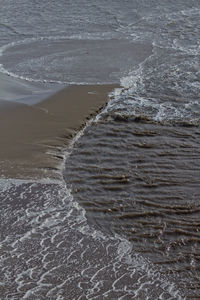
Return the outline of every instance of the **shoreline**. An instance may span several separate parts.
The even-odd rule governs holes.
[[[115,84],[109,85],[71,85],[50,95],[40,102],[36,100],[37,104],[27,105],[23,103],[8,101],[1,101],[0,118],[0,139],[1,143],[0,154],[0,177],[6,178],[29,179],[39,179],[47,177],[56,179],[60,178],[60,166],[63,160],[63,151],[78,131],[84,127],[88,120],[97,114],[108,103],[108,94],[119,85]]]

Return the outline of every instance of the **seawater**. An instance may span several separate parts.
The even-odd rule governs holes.
[[[175,284],[166,276],[161,274],[157,268],[149,261],[133,251],[131,243],[124,239],[107,236],[99,231],[94,229],[87,224],[84,211],[74,200],[70,192],[62,182],[44,181],[37,182],[14,180],[1,180],[1,191],[0,195],[1,203],[1,261],[0,294],[2,299],[107,299],[156,299],[183,299]]]
[[[77,141],[67,159],[64,173],[65,183],[12,182],[2,181],[3,224],[2,250],[2,294],[5,299],[33,299],[37,296],[41,299],[131,299],[196,299],[200,298],[199,279],[199,134],[200,108],[199,104],[200,84],[200,6],[199,1],[113,1],[58,1],[8,1],[1,1],[0,20],[1,71],[9,75],[32,81],[67,84],[71,83],[88,84],[121,83],[122,88],[112,92],[108,105]],[[66,296],[66,289],[73,294]],[[104,278],[107,273],[108,281]]]

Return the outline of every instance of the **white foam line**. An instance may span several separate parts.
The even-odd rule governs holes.
[[[93,118],[92,118],[86,122],[85,126],[78,132],[76,134],[73,138],[69,143],[68,147],[64,149],[63,150],[63,154],[64,158],[61,165],[61,169],[62,175],[63,175],[65,168],[66,162],[73,150],[75,144],[83,135],[87,127],[91,125],[94,122],[95,118],[94,116]],[[64,178],[63,176],[63,180],[64,182]]]
[[[14,42],[9,43],[4,45],[0,47],[0,56],[2,56],[4,51],[12,47],[24,44],[28,44],[28,43],[40,41],[47,40],[86,40],[105,40],[105,36],[97,36],[97,34],[94,35],[94,36],[91,34],[81,34],[83,35],[77,34],[73,34],[75,35],[65,36],[45,36],[29,38],[25,38],[25,39]],[[108,36],[107,40],[113,39],[109,37]]]
[[[79,131],[71,141],[67,149],[63,150],[64,157],[61,170],[62,180],[54,180],[47,178],[40,180],[32,180],[0,179],[0,186],[2,185],[6,190],[5,184],[9,185],[14,184],[20,185],[26,183],[40,183],[47,184],[51,183],[55,184],[62,185],[62,187],[66,188],[67,194],[70,195],[70,199],[73,203],[73,206],[81,212],[81,217],[82,221],[86,222],[84,228],[82,226],[78,229],[83,233],[93,237],[93,238],[98,237],[106,239],[102,233],[95,230],[87,224],[87,221],[85,215],[85,211],[77,202],[73,202],[73,197],[70,190],[66,186],[63,175],[65,166],[68,159],[73,150],[75,144],[80,138],[84,133],[87,127],[93,123],[99,117],[95,116],[87,122],[82,130]],[[137,264],[141,266],[141,262],[146,264],[142,267],[145,269],[153,276],[155,272],[155,268],[149,272],[149,264],[147,260],[139,256],[139,262],[135,261],[131,258],[131,252],[132,248],[130,242],[129,242],[121,237],[116,236],[114,237],[109,237],[110,240],[120,239],[121,241],[118,248],[118,256],[119,260],[126,258],[126,262],[130,264],[132,263],[134,268]],[[46,275],[48,275],[49,271],[47,271],[39,278],[41,279],[37,282],[41,285],[46,285],[42,283]],[[28,298],[33,293],[30,289],[23,298]],[[95,273],[91,279],[93,280],[103,268]],[[170,292],[173,291],[173,286],[172,283],[170,288],[169,286],[169,281],[167,287],[169,288]],[[22,238],[28,237],[31,233],[31,231],[26,233]],[[99,286],[97,282],[91,291]],[[16,281],[19,280],[19,287],[20,285],[20,277],[16,277]],[[51,271],[54,269],[56,270],[57,267],[54,267]],[[113,91],[119,93],[120,90],[116,91]],[[114,285],[118,282],[115,280]],[[40,228],[45,224],[43,223]],[[45,226],[49,224],[46,223]],[[115,264],[113,266],[115,269]]]
[[[85,34],[79,35],[81,34],[76,34],[69,36],[48,36],[28,38],[14,42],[9,43],[0,47],[0,57],[2,57],[4,52],[8,49],[19,45],[25,45],[34,42],[46,40],[54,41],[61,40],[91,40],[95,41],[102,40],[110,40],[115,39],[105,35],[102,36],[102,32],[101,35],[95,34]],[[0,72],[9,76],[23,80],[31,82],[57,84],[61,84],[82,85],[90,85],[90,83],[86,82],[63,81],[57,80],[35,79],[16,74],[4,68],[3,64],[0,63]],[[114,82],[97,82],[94,84],[99,85],[107,84],[111,84]]]
[[[122,237],[116,234],[114,237],[109,237],[110,240],[116,240],[121,241],[118,247],[118,260],[121,261],[124,259],[128,265],[132,265],[134,267],[138,265],[143,269],[144,269],[150,278],[157,277],[159,271],[152,264],[149,260],[142,257],[138,255],[139,260],[137,261],[131,257],[132,245],[129,241]],[[82,211],[81,219],[86,221],[86,225],[79,228],[79,231],[94,238],[98,237],[104,239],[102,240],[108,239],[102,232],[98,231],[91,227],[87,224],[87,220],[85,216],[86,212],[84,208],[80,206],[78,202],[73,202],[74,206],[75,207]],[[84,133],[87,127],[97,120],[97,115],[88,121],[83,129],[77,133],[70,143],[69,148],[65,150],[65,159],[63,160],[62,173],[63,175],[65,165],[69,157],[73,150],[74,145],[80,138]],[[166,283],[166,279],[160,275],[160,280],[162,285],[166,284],[166,286],[164,289],[167,289],[169,293],[176,293],[177,299],[181,300],[185,299],[179,294],[179,290],[175,289],[175,285],[167,280],[167,285]],[[102,271],[105,267],[100,269],[92,276],[91,281],[93,281],[100,271]],[[127,274],[123,274],[122,276],[113,283],[113,290],[115,290],[114,286],[122,277]],[[142,286],[137,292],[138,293],[146,283],[146,279],[145,282]],[[115,269],[115,262],[112,267]],[[98,282],[94,288],[98,286]],[[63,177],[64,184],[66,184]]]

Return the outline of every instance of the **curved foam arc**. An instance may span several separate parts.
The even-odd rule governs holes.
[[[0,48],[0,57],[2,57],[4,52],[8,49],[13,47],[19,45],[26,43],[28,43],[34,41],[46,39],[47,38],[29,38],[15,42],[12,42],[1,47]],[[9,76],[10,76],[24,80],[35,82],[41,82],[40,80],[28,78],[23,76],[18,75],[5,69],[3,65],[3,64],[0,63],[0,72],[1,72]],[[43,82],[47,82],[49,81],[43,80]],[[62,82],[57,82],[60,83]]]
[[[98,119],[106,115],[109,116],[119,117],[123,119],[139,118],[148,119],[148,121],[163,123],[167,124],[176,123],[198,126],[200,122],[200,116],[198,112],[200,112],[200,104],[195,100],[191,100],[186,103],[175,103],[167,101],[162,102],[157,96],[148,95],[148,91],[146,91],[145,81],[146,71],[145,64],[148,64],[152,59],[156,59],[157,53],[156,49],[159,48],[154,41],[153,46],[153,53],[142,62],[135,69],[130,72],[128,76],[122,77],[120,81],[122,88],[114,90],[110,95],[110,101],[97,118]],[[199,82],[194,83],[189,81],[188,84],[196,89],[200,88]],[[156,80],[153,77],[152,80]]]
[[[29,38],[15,42],[12,42],[1,47],[0,48],[0,57],[2,57],[4,52],[8,49],[18,45],[22,45],[23,44],[40,40],[50,39],[60,39],[57,37],[41,37],[39,38]],[[3,64],[0,63],[0,72],[1,72],[9,76],[13,76],[12,77],[28,81],[35,82],[52,83],[56,83],[61,84],[66,82],[56,81],[50,81],[43,79],[42,81],[38,79],[29,78],[27,77],[21,76],[12,72],[11,72],[4,68]],[[60,38],[62,38],[61,36]]]
[[[123,76],[125,77],[120,78],[120,83],[122,87],[123,88],[115,88],[109,95],[110,100],[107,104],[105,108],[96,116],[96,121],[98,121],[103,115],[107,113],[114,108],[116,104],[121,98],[122,95],[123,97],[123,94],[128,94],[129,92],[129,90],[134,90],[135,84],[138,79],[142,78],[142,71],[143,65],[145,62],[147,60],[152,56],[155,54],[152,54],[139,64],[135,70],[136,71],[131,71],[128,76]],[[133,75],[133,72],[135,72],[135,75]]]
[[[12,283],[6,283],[17,287],[18,295],[22,300],[43,293],[47,296],[58,296],[68,290],[73,289],[74,280],[78,286],[77,293],[81,298],[83,281],[87,281],[89,286],[88,290],[89,300],[91,296],[102,295],[113,297],[113,295],[127,295],[135,298],[142,297],[147,297],[149,293],[155,292],[160,294],[160,298],[169,299],[173,296],[180,300],[184,299],[176,286],[167,278],[161,275],[158,269],[148,260],[133,252],[132,245],[127,240],[116,235],[115,237],[108,236],[88,225],[84,209],[74,199],[64,180],[53,180],[47,179],[35,181],[4,179],[0,180],[1,191],[0,196],[9,195],[11,201],[18,201],[19,208],[16,208],[12,215],[16,218],[15,225],[16,233],[8,230],[8,234],[2,243],[2,249],[9,248],[8,253],[18,265],[20,261],[20,257],[27,256],[27,265],[12,271],[15,276],[14,282],[11,275]],[[93,120],[89,120],[84,129],[79,132],[71,142],[69,149],[65,153],[64,166],[75,144]],[[81,277],[74,277],[74,272],[69,274],[69,267],[76,260],[81,272]],[[55,274],[59,277],[61,268],[64,275],[61,283],[52,285],[48,278],[54,278]],[[8,198],[2,205],[2,220],[12,218],[6,213],[9,203]],[[9,274],[10,268],[3,256],[3,268]],[[106,285],[105,275],[109,273],[109,289]],[[101,256],[96,263],[95,256],[100,250]],[[41,268],[33,263],[41,259]],[[59,264],[59,256],[64,263]],[[90,269],[90,277],[85,276]],[[124,285],[128,286],[128,290],[124,290]],[[20,209],[20,202],[24,203]],[[12,193],[8,192],[12,188]],[[28,202],[28,207],[24,206]],[[5,287],[7,291],[10,287]],[[55,258],[52,254],[56,253]],[[32,250],[30,255],[30,246]],[[73,242],[74,236],[76,241]]]
[[[139,81],[141,87],[140,88],[144,89],[143,79],[143,75],[142,73],[144,69],[145,63],[146,63],[156,56],[156,48],[157,46],[153,40],[152,43],[152,54],[150,55],[144,60],[140,63],[137,66],[137,67],[129,72],[128,76],[123,76],[120,80],[120,82],[124,89],[122,91],[128,93],[129,89],[132,93],[132,91],[136,90],[137,86],[137,81]]]
[[[164,297],[166,297],[166,292],[180,300],[184,299],[174,283],[170,283],[160,274],[158,269],[147,259],[141,256],[137,253],[133,253],[133,245],[129,241],[115,233],[115,237],[107,236],[100,231],[95,229],[87,224],[86,212],[84,208],[80,206],[78,202],[74,202],[73,195],[72,198],[73,208],[80,210],[81,215],[84,219],[86,223],[77,229],[84,235],[90,235],[94,239],[105,241],[111,240],[113,241],[118,241],[117,254],[118,259],[123,262],[129,266],[128,268],[135,273],[137,268],[142,268],[142,271],[144,271],[148,278],[156,281],[160,281],[160,285],[162,288]],[[63,162],[63,170],[73,150],[74,146],[84,133],[88,126],[89,126],[94,122],[98,122],[98,120],[101,115],[101,112],[95,117],[88,121],[83,129],[77,133],[78,134],[74,137],[69,145],[69,148],[65,152],[65,158]],[[138,290],[134,291],[135,298],[140,297],[141,290],[145,287],[147,283],[143,282]],[[122,90],[121,88],[117,88],[109,94],[110,98],[114,96],[120,95]],[[121,278],[117,278],[112,285],[113,291],[119,291],[114,287]],[[109,101],[107,106],[112,105],[112,101]],[[77,218],[78,223],[81,219]],[[161,295],[159,299],[162,299],[162,293]],[[103,269],[106,267],[104,265]],[[97,276],[95,274],[93,277]]]
[[[36,41],[49,40],[61,40],[70,39],[86,40],[84,39],[93,40],[104,40],[106,39],[106,35],[98,35],[97,33],[93,34],[85,33],[87,34],[75,34],[68,36],[45,36],[29,38],[25,38],[25,39],[9,43],[0,47],[0,56],[2,56],[4,51],[11,47],[15,46],[32,42]],[[108,40],[112,38],[108,37],[107,37]]]
[[[50,80],[42,79],[44,80],[36,79],[35,79],[18,75],[5,69],[1,63],[0,66],[0,72],[12,77],[20,79],[31,82],[41,83],[64,84],[70,84],[74,85],[78,83],[76,82],[71,82],[55,80]],[[85,82],[82,82],[77,84],[81,85],[86,85],[89,83]],[[96,85],[101,85],[101,83],[96,83]]]
[[[48,36],[28,38],[14,42],[9,43],[0,47],[0,57],[2,57],[5,51],[11,48],[19,45],[28,44],[32,42],[34,42],[46,40],[54,41],[59,40],[66,40],[64,39],[73,40],[109,40],[113,37],[107,36],[107,33],[98,35],[97,33],[93,34],[85,33],[87,34],[75,34],[68,36]],[[0,72],[16,78],[33,82],[54,83],[62,84],[69,83],[69,82],[65,81],[58,80],[38,79],[26,77],[7,70],[0,62]],[[88,82],[81,82],[77,84],[84,85],[88,85]],[[76,82],[71,82],[70,80],[70,85],[71,84],[76,84],[78,83]],[[94,84],[103,84],[98,82]],[[109,82],[105,82],[106,85]]]
[[[157,49],[172,49],[179,50],[190,55],[198,55],[200,46],[199,42],[197,40],[197,45],[188,45],[184,46],[180,44],[181,40],[180,38],[173,38],[169,46],[167,43],[169,38],[171,40],[170,35],[166,41],[163,37],[159,40],[151,36],[153,49],[152,54],[139,64],[137,68],[131,71],[128,76],[125,76],[121,78],[120,82],[126,91],[127,89],[127,94],[138,93],[138,88],[140,88],[140,91],[144,91],[145,87],[143,81],[143,70],[145,73],[145,64],[153,58],[157,56]],[[165,13],[159,17],[160,25],[165,28],[169,21],[169,26],[171,21],[177,20],[177,18],[184,20],[185,16],[191,16],[200,14],[200,10],[195,9],[191,9],[183,10],[179,12]],[[137,32],[132,35],[133,41],[136,34],[137,38],[140,32]],[[155,16],[148,17],[149,22],[155,18]],[[143,31],[141,31],[141,35],[143,36]],[[187,23],[184,22],[185,27]],[[132,29],[133,30],[134,26]],[[144,66],[144,71],[143,69]]]

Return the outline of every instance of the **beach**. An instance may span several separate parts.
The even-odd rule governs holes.
[[[173,295],[177,295],[178,299],[182,299],[181,295],[177,289],[172,287],[172,283],[165,277],[161,277],[157,269],[152,266],[150,262],[134,253],[131,244],[125,239],[117,237],[110,238],[107,234],[95,229],[92,225],[88,226],[88,222],[85,216],[85,211],[73,197],[70,189],[63,179],[63,173],[66,157],[72,150],[72,145],[90,120],[105,107],[108,100],[108,94],[120,85],[95,85],[69,86],[44,99],[37,100],[35,104],[30,105],[12,101],[2,101],[0,115],[1,129],[0,133],[1,143],[0,157],[1,165],[0,193],[1,207],[1,243],[0,256],[3,269],[0,278],[0,297],[11,299],[35,299],[39,295],[40,299],[88,299],[92,297],[115,299],[120,296],[133,297],[144,300],[150,292],[153,298],[159,295],[169,298]],[[138,281],[146,286],[145,290],[141,290]],[[124,291],[124,286],[130,287],[128,291]],[[6,273],[7,280],[3,279]]]
[[[79,86],[69,86],[57,92],[50,91],[51,96],[44,94],[37,96],[37,102],[35,95],[34,104],[26,89],[26,97],[23,102],[1,100],[0,123],[0,133],[1,147],[0,152],[1,176],[11,178],[30,178],[53,177],[60,176],[60,167],[64,158],[64,151],[78,131],[82,130],[86,125],[87,121],[97,114],[99,110],[105,106],[108,100],[108,93],[112,91],[118,85],[88,85],[86,86],[83,85]],[[15,98],[19,98],[19,92],[20,84],[17,85],[18,81],[12,80],[10,84],[16,94]]]
[[[0,0],[0,201],[1,207],[0,230],[0,299],[13,300],[34,299],[77,300],[107,299],[164,300],[200,299],[199,245],[200,241],[199,206],[200,184],[200,144],[199,137],[200,115],[200,43],[199,39],[200,17],[200,0],[157,1],[153,0],[128,0],[123,2],[119,0],[69,1]]]

